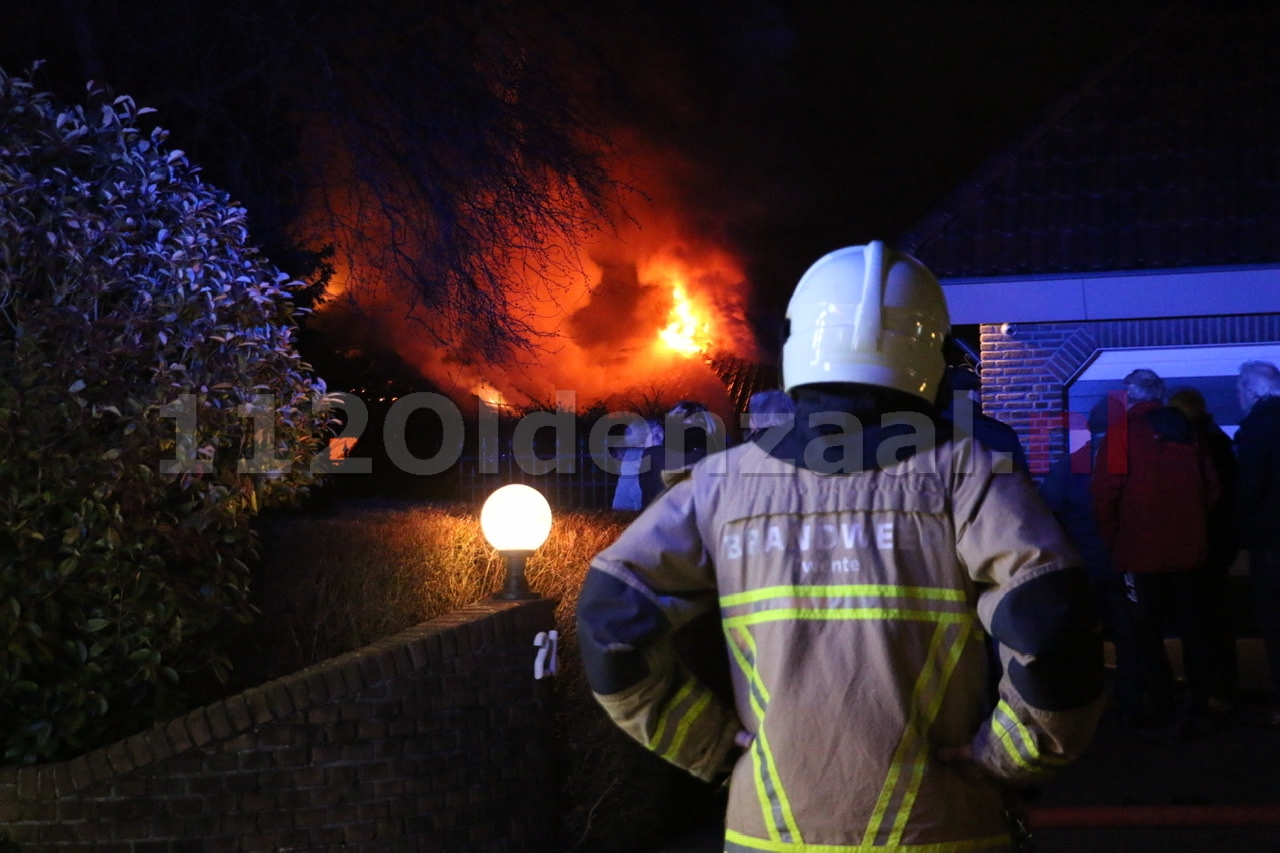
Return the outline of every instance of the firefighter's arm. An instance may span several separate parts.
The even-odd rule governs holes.
[[[1101,639],[1084,571],[1073,565],[1049,566],[1022,570],[1007,583],[986,588],[979,598],[979,612],[985,628],[998,644],[1002,670],[996,706],[971,743],[975,761],[997,777],[1027,784],[1077,759],[1092,738],[1103,704],[1103,663]]]
[[[979,590],[978,613],[985,629],[998,644],[1003,669],[996,706],[971,742],[972,758],[993,775],[1016,783],[1030,783],[1077,758],[1092,738],[1103,703],[1103,661],[1100,629],[1086,575],[1059,525],[1025,479],[996,475],[985,481],[981,473],[962,493],[956,508],[962,512],[957,531],[957,551]]]
[[[696,528],[690,483],[680,483],[665,492],[614,543],[593,560],[577,603],[578,639],[592,693],[617,725],[641,744],[698,777],[710,781],[728,765],[741,726],[734,711],[683,665],[671,640],[672,632],[715,604],[714,573]]]

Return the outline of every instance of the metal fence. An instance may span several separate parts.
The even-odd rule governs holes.
[[[472,456],[460,458],[457,470],[457,484],[458,500],[480,505],[496,488],[513,483],[522,483],[538,489],[555,509],[610,509],[618,477],[604,469],[587,453],[580,452],[570,456],[561,456],[549,459],[536,456],[519,456],[509,453],[495,454],[487,458]],[[543,473],[530,473],[543,471],[554,463],[554,469]]]

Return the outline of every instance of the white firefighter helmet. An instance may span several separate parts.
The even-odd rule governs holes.
[[[789,334],[783,349],[783,382],[786,390],[813,383],[861,383],[898,389],[934,402],[945,367],[943,344],[951,328],[942,287],[930,271],[916,259],[876,241],[864,246],[853,246],[831,252],[814,263],[801,278],[788,305]]]

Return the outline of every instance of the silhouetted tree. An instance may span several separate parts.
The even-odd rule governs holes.
[[[175,142],[246,205],[269,256],[298,275],[310,273],[316,256],[294,252],[332,247],[331,263],[346,296],[416,317],[435,342],[489,358],[501,357],[530,339],[532,330],[516,307],[522,294],[573,267],[572,255],[556,248],[604,213],[612,184],[600,161],[605,142],[591,124],[588,104],[590,57],[555,4],[521,0],[417,2],[406,0],[154,0],[145,4],[61,0],[53,4],[16,4],[0,29],[0,68],[47,60],[38,84],[73,98],[92,76],[107,92],[126,92],[156,110]]]

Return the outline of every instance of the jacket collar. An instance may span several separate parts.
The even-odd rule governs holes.
[[[825,473],[855,473],[880,469],[880,449],[886,442],[894,441],[893,459],[898,463],[952,440],[954,431],[952,425],[927,407],[912,411],[891,412],[858,410],[850,401],[828,400],[822,407],[802,401],[798,403],[793,424],[789,432],[768,452],[776,458],[800,468],[808,468]],[[860,438],[861,459],[846,459],[847,452],[858,447]]]

